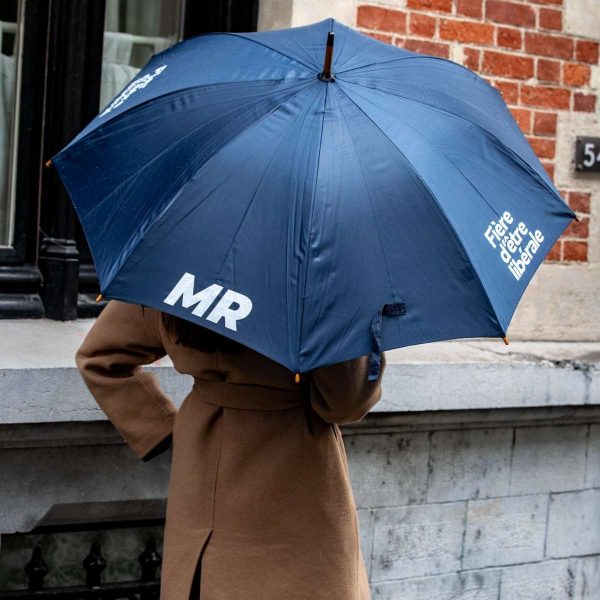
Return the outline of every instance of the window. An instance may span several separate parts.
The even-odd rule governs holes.
[[[106,5],[104,42],[103,46],[100,107],[104,107],[129,83],[152,56],[179,41],[182,32],[183,0],[107,0]]]
[[[16,99],[19,95],[20,65],[20,4],[19,0],[3,0],[0,6],[0,246],[8,246],[12,244],[14,231],[16,150],[17,142],[18,103]]]

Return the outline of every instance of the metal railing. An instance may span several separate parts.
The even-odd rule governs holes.
[[[44,580],[50,570],[45,561],[40,546],[35,546],[31,558],[24,568],[26,574],[28,578],[28,589],[0,592],[0,600],[8,600],[15,599],[23,600],[45,598],[54,598],[58,600],[81,600],[85,599],[104,600],[159,600],[160,581],[156,577],[157,570],[161,563],[161,558],[156,549],[155,541],[151,538],[138,558],[141,569],[140,579],[136,581],[102,583],[102,572],[107,568],[107,563],[102,554],[99,542],[94,542],[88,555],[82,562],[85,575],[85,585],[44,588]]]

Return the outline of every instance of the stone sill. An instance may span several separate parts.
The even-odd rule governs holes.
[[[600,405],[600,342],[542,342],[514,341],[507,347],[497,340],[461,340],[424,345],[387,352],[388,364],[385,376],[383,397],[369,417],[383,416],[387,413],[429,413],[437,411],[455,411],[501,409],[528,409],[540,407],[573,407]],[[74,363],[74,353],[94,320],[85,320],[63,323],[44,320],[0,320],[0,425],[21,424],[105,421],[105,417],[85,388]],[[148,368],[157,374],[166,393],[179,404],[191,387],[191,378],[177,375],[168,359],[162,359]]]

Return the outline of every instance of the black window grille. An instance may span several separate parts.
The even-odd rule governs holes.
[[[82,600],[86,599],[105,600],[159,600],[160,582],[157,578],[157,572],[161,562],[161,558],[157,551],[155,540],[150,538],[139,556],[140,576],[137,581],[117,582],[102,582],[102,574],[107,566],[107,561],[102,554],[99,542],[93,542],[89,553],[82,561],[82,585],[48,588],[44,587],[44,580],[50,571],[39,546],[34,547],[30,560],[24,567],[28,580],[28,589],[0,592],[0,600],[32,600],[42,598],[53,598],[59,600]]]

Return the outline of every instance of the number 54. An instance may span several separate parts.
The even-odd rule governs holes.
[[[589,167],[593,166],[596,161],[600,162],[600,151],[595,155],[595,143],[585,143],[584,148],[584,155],[583,166]]]

